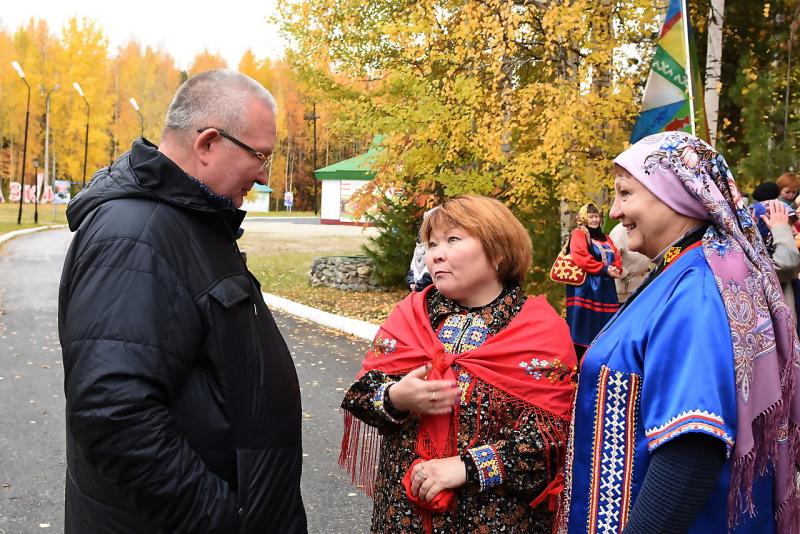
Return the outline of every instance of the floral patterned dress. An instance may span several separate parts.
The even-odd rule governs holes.
[[[529,506],[554,477],[559,463],[556,456],[563,452],[566,440],[555,436],[566,436],[567,424],[537,409],[523,406],[497,388],[472,376],[462,368],[456,367],[455,371],[461,391],[458,431],[458,449],[467,469],[467,484],[457,489],[457,504],[452,512],[432,513],[432,533],[551,532],[553,517],[546,503],[535,507]],[[415,416],[398,413],[383,394],[387,385],[402,377],[373,370],[354,383],[345,396],[342,407],[364,422],[379,429],[383,438],[378,466],[371,533],[412,533],[425,532],[422,517],[406,497],[401,481],[415,457],[418,421]],[[505,327],[520,310],[526,299],[520,287],[506,288],[494,302],[479,308],[465,308],[433,291],[428,294],[427,307],[432,326],[448,352],[458,354],[474,349]],[[491,462],[493,469],[484,469]]]

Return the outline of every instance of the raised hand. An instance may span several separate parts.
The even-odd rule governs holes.
[[[456,382],[449,380],[427,380],[427,375],[431,368],[429,363],[410,372],[388,389],[388,396],[393,406],[400,411],[409,411],[419,414],[433,415],[450,413],[456,400],[459,396],[460,390]]]

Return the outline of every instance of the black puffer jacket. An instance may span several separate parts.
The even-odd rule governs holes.
[[[233,238],[244,212],[216,207],[198,184],[148,142],[140,140],[111,167],[99,170],[88,187],[71,202],[67,214],[71,229],[76,232],[64,266],[59,296],[59,330],[64,359],[67,427],[66,534],[241,533],[300,533],[308,530],[300,492],[301,462],[301,410],[298,380],[287,346],[262,298],[258,283],[244,266]]]

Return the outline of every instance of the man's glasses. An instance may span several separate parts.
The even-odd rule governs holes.
[[[272,155],[267,155],[262,152],[258,151],[221,129],[214,127],[205,127],[197,130],[197,133],[201,133],[209,129],[215,129],[220,135],[220,136],[232,142],[263,162],[259,171],[264,172],[270,164],[272,159]]]

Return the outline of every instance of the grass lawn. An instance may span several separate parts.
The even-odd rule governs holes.
[[[248,267],[261,282],[263,291],[330,312],[379,324],[386,318],[393,308],[408,292],[403,290],[384,292],[348,292],[333,288],[309,286],[311,264],[316,257],[334,255],[361,255],[361,245],[367,242],[367,237],[356,233],[352,235],[312,235],[311,232],[325,232],[325,227],[316,225],[287,225],[283,229],[295,226],[290,230],[298,233],[290,235],[280,231],[268,232],[246,231],[239,243],[240,249],[247,251]]]
[[[21,224],[17,226],[17,219],[19,207],[18,203],[13,204],[6,202],[0,204],[0,234],[6,233],[16,230],[38,226],[46,226],[58,224],[66,224],[66,216],[65,218],[66,205],[39,204],[38,212],[38,224],[34,224],[34,204],[23,204],[22,209],[22,217]]]

